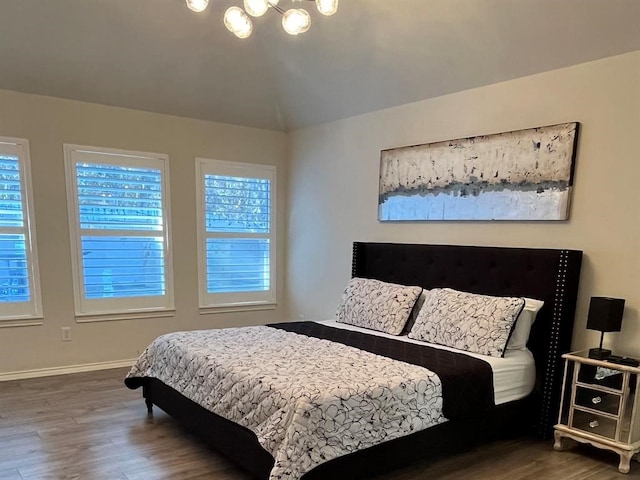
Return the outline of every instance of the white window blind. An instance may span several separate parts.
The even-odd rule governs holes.
[[[198,184],[200,275],[200,302],[202,307],[275,304],[275,167],[258,165],[198,159]]]
[[[142,310],[160,310],[173,308],[171,281],[171,258],[168,239],[168,200],[166,164],[166,156],[71,146],[65,146],[68,178],[69,203],[75,207],[69,212],[72,229],[77,314],[132,313]]]
[[[29,152],[27,140],[0,137],[0,321],[28,319],[42,317],[37,258],[35,243],[35,231],[33,223]]]

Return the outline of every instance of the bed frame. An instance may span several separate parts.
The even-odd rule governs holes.
[[[427,288],[447,287],[489,295],[522,296],[544,300],[545,304],[534,323],[528,344],[536,361],[537,377],[534,392],[525,399],[496,407],[491,413],[481,417],[452,421],[321,464],[303,476],[303,480],[368,478],[383,471],[405,466],[412,461],[444,452],[458,451],[506,434],[533,434],[542,438],[550,438],[559,408],[562,376],[560,355],[570,349],[582,256],[582,251],[516,248],[355,242],[353,246],[352,275]],[[205,409],[156,379],[146,378],[143,385],[143,395],[150,413],[154,404],[179,421],[204,441],[259,479],[267,479],[274,462],[273,457],[261,447],[252,432]]]

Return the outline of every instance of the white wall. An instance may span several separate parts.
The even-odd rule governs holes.
[[[155,336],[169,331],[266,323],[287,318],[331,318],[350,272],[351,243],[355,240],[470,244],[583,249],[585,253],[574,346],[589,346],[597,342],[597,334],[584,329],[589,296],[602,295],[619,296],[628,299],[622,333],[606,335],[621,353],[640,355],[639,292],[637,285],[640,265],[639,162],[636,144],[640,129],[640,52],[633,53],[377,112],[286,134],[0,90],[0,136],[22,137],[30,140],[36,219],[45,318],[43,326],[0,328],[0,373],[134,358]],[[177,313],[175,317],[79,324],[74,320],[62,144],[68,143],[164,153],[170,155],[170,171]],[[519,129],[570,121],[582,122],[571,217],[568,222],[544,223],[443,222],[402,224],[377,222],[377,196],[380,149]],[[277,310],[200,316],[197,309],[195,185],[195,156],[272,164],[278,167],[279,202],[278,227],[279,306]],[[62,343],[59,329],[70,325],[73,341]]]
[[[264,323],[281,319],[283,314],[285,247],[285,202],[287,138],[283,133],[220,124],[0,90],[0,136],[27,138],[30,143],[35,213],[43,297],[44,326],[0,328],[0,374],[10,372],[135,358],[155,336],[170,331],[235,326]],[[172,317],[81,324],[75,322],[63,158],[63,143],[163,153],[170,156],[170,182],[176,315]],[[278,167],[279,205],[278,230],[279,305],[276,310],[226,314],[199,315],[197,294],[195,156],[216,159],[270,164]],[[61,326],[71,326],[72,342],[61,342]]]
[[[341,291],[350,275],[352,241],[377,241],[562,248],[582,249],[585,253],[574,337],[574,348],[594,345],[600,335],[584,329],[589,297],[605,295],[626,298],[627,302],[622,333],[605,336],[619,353],[640,355],[640,291],[638,285],[640,266],[640,156],[640,51],[372,113],[297,131],[290,135],[288,270],[287,312],[290,318],[325,319],[333,316]],[[381,223],[377,222],[377,201],[380,149],[501,132],[578,120],[581,125],[571,217],[568,222],[475,222]]]

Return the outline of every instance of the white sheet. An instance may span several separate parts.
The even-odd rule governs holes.
[[[376,331],[337,322],[335,319],[316,322],[326,326],[362,332],[412,343],[426,345],[436,348],[464,354],[472,357],[481,359],[490,364],[493,372],[493,378],[495,401],[497,405],[524,398],[532,391],[535,383],[535,363],[532,353],[528,350],[507,350],[503,359],[463,351],[440,345],[423,342],[403,336],[396,336]]]

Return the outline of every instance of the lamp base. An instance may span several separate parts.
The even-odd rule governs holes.
[[[589,358],[601,360],[605,359],[611,355],[612,351],[607,349],[597,348],[591,348],[588,354]]]

